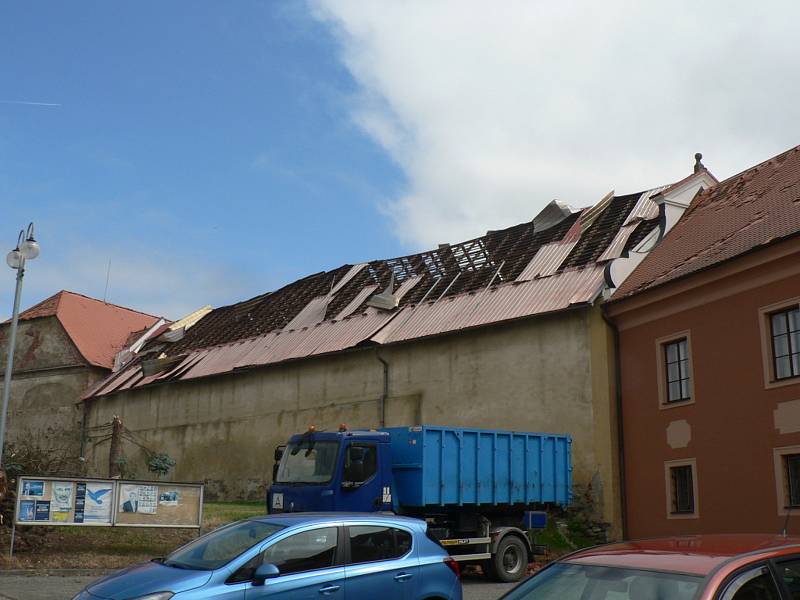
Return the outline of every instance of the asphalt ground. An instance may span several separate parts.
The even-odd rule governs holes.
[[[69,600],[79,591],[98,576],[78,576],[6,575],[0,574],[0,600]],[[514,586],[511,584],[488,583],[480,579],[465,579],[464,584],[464,600],[495,600]]]

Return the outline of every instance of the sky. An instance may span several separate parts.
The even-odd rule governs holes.
[[[530,220],[554,197],[578,207],[589,206],[611,191],[629,193],[679,180],[690,173],[697,150],[715,176],[725,178],[800,143],[799,3],[792,2],[573,2],[437,0],[174,1],[82,2],[0,0],[0,251],[13,248],[19,228],[33,220],[43,253],[26,270],[23,307],[64,288],[174,319],[204,305],[220,306],[275,289],[297,278],[344,264],[397,256]],[[0,280],[0,316],[10,315],[15,273],[10,268]]]

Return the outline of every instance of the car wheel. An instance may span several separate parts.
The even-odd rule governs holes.
[[[524,542],[514,535],[507,535],[500,543],[495,554],[489,562],[490,569],[492,577],[497,580],[503,582],[515,582],[520,580],[524,577],[528,563],[528,552]]]

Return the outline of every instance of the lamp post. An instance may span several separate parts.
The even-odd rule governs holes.
[[[3,453],[5,438],[6,421],[11,388],[15,344],[24,271],[26,261],[34,259],[39,255],[40,250],[38,242],[34,238],[34,230],[33,223],[29,223],[27,230],[20,230],[16,248],[7,254],[6,261],[8,266],[17,271],[16,280],[16,285],[12,316],[9,333],[7,363],[3,383],[2,406],[2,413],[0,413],[0,471],[2,471],[3,461]]]

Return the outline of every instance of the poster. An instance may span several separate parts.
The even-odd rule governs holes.
[[[76,483],[75,496],[75,510],[73,522],[76,523],[83,523],[84,521],[85,502],[86,490],[86,483],[82,482]]]
[[[24,500],[20,502],[20,506],[19,521],[34,521],[35,511],[35,502],[31,500]]]
[[[69,520],[69,516],[70,516],[68,512],[53,512],[51,516],[52,522],[61,523],[67,523]]]
[[[72,511],[72,503],[73,490],[72,483],[66,482],[55,482],[53,484],[52,499],[52,510],[57,513],[63,513]]]
[[[133,485],[127,484],[121,486],[119,498],[119,511],[126,513],[156,514],[158,502],[158,487],[153,485]]]
[[[87,482],[84,501],[83,522],[88,522],[111,523],[111,518],[112,500],[113,496],[111,483],[97,483]]]
[[[37,481],[25,480],[23,484],[22,496],[34,496],[43,497],[44,493],[45,481]]]
[[[35,521],[50,521],[50,501],[43,501],[37,500],[35,503]]]
[[[166,506],[178,506],[180,499],[180,493],[176,490],[168,490],[159,493],[159,505]]]

